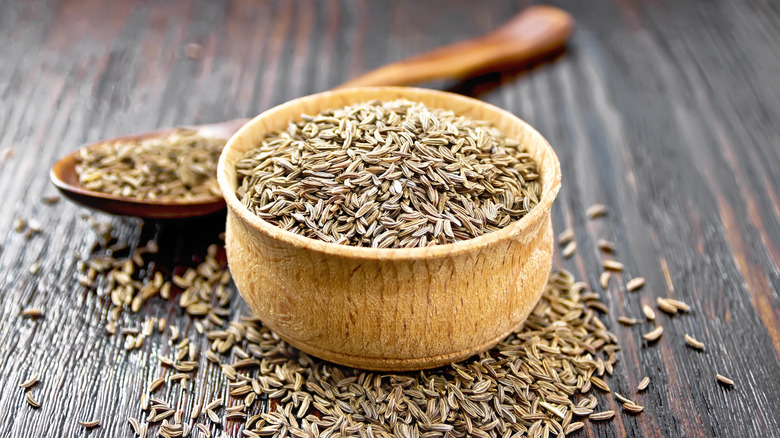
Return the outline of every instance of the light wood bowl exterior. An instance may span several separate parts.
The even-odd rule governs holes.
[[[228,207],[226,242],[228,262],[239,291],[256,315],[282,338],[299,349],[332,362],[372,370],[412,370],[441,366],[482,352],[495,344],[523,323],[542,293],[552,263],[553,239],[550,210],[560,186],[560,166],[553,149],[537,131],[512,114],[481,101],[446,92],[404,87],[365,87],[326,92],[296,99],[267,111],[250,121],[231,138],[219,159],[218,180]],[[509,137],[521,141],[539,164],[543,191],[540,203],[524,218],[499,231],[464,242],[416,249],[374,249],[326,243],[281,230],[248,211],[236,198],[237,179],[234,166],[244,153],[256,147],[269,132],[281,130],[303,113],[310,114],[374,99],[382,101],[405,98],[492,123]]]

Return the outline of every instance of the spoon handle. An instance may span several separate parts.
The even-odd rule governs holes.
[[[454,78],[459,79],[477,73],[482,73],[508,66],[521,64],[562,49],[571,34],[573,26],[573,18],[566,12],[553,6],[533,6],[526,9],[501,27],[481,37],[449,45],[384,66],[348,81],[337,88],[368,86],[407,85],[437,79]]]

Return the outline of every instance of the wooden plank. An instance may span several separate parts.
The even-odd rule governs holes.
[[[641,377],[651,376],[651,386],[635,398],[648,408],[639,416],[618,415],[612,422],[590,423],[579,436],[780,436],[776,382],[780,381],[780,200],[780,115],[780,94],[776,77],[780,62],[780,13],[771,1],[735,2],[583,2],[562,0],[558,3],[576,17],[577,31],[567,54],[536,68],[431,85],[473,95],[514,112],[538,128],[551,141],[561,160],[565,182],[554,210],[555,230],[574,227],[578,248],[574,258],[555,260],[600,292],[612,311],[606,319],[624,347],[610,387],[631,397]],[[163,337],[153,338],[140,349],[125,353],[118,338],[104,335],[108,302],[76,285],[74,251],[85,252],[95,239],[79,209],[66,201],[48,207],[39,198],[54,192],[45,174],[55,159],[86,141],[182,123],[216,121],[255,114],[294,97],[330,88],[359,73],[396,59],[491,30],[521,8],[514,2],[414,2],[216,2],[189,0],[163,3],[35,0],[0,4],[0,70],[0,152],[13,147],[14,157],[0,160],[0,374],[1,438],[85,434],[76,421],[101,418],[101,426],[88,435],[99,437],[132,436],[126,417],[140,416],[139,393],[162,372],[154,354],[170,350]],[[164,250],[157,262],[164,267],[191,263],[222,230],[223,216],[176,224],[97,216],[115,225],[119,238],[136,246],[157,235]],[[690,315],[657,316],[666,331],[652,347],[640,337],[651,326],[620,327],[615,318],[621,315],[641,318],[641,304],[653,304],[656,297],[672,296],[693,306]],[[626,273],[605,292],[597,285],[602,256],[594,244],[599,237],[616,242],[615,258],[626,264]],[[189,394],[165,393],[188,407],[198,398],[227,390],[214,368],[198,372],[200,386]],[[174,303],[157,303],[144,309],[142,316],[164,316],[194,337],[194,328]],[[28,240],[11,230],[16,217],[40,220],[46,230]],[[42,408],[30,409],[17,385],[38,370],[43,379],[32,391]],[[588,221],[585,210],[596,202],[609,206],[608,216]],[[42,307],[45,316],[37,321],[20,317],[22,307]],[[626,280],[642,275],[648,283],[638,292],[625,291]],[[693,351],[682,338],[685,332],[706,343],[705,352]],[[202,57],[190,60],[183,51],[189,42],[203,45]],[[731,390],[715,382],[715,372],[736,380]],[[620,409],[611,396],[599,395],[600,406]],[[247,312],[244,302],[234,299],[233,312]],[[41,266],[37,276],[28,271],[37,259]],[[142,322],[137,315],[125,324]]]

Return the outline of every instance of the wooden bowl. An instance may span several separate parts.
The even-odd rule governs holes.
[[[560,186],[560,165],[552,148],[536,130],[507,111],[477,100],[450,93],[406,87],[364,87],[327,92],[296,99],[266,111],[241,128],[226,145],[219,162],[218,180],[228,207],[226,247],[229,266],[240,293],[260,319],[286,341],[305,352],[336,363],[372,370],[414,370],[441,366],[481,352],[495,345],[523,322],[540,297],[552,263],[553,239],[550,210]],[[332,244],[287,232],[257,217],[242,205],[235,194],[238,183],[234,165],[248,151],[257,147],[268,133],[281,130],[304,113],[309,114],[375,99],[383,101],[404,98],[492,123],[506,135],[523,143],[538,163],[543,190],[540,202],[527,216],[496,232],[455,244],[409,249],[378,249]]]

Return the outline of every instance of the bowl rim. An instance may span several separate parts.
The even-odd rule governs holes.
[[[538,223],[548,216],[553,202],[559,192],[561,181],[560,163],[555,152],[547,140],[529,124],[508,111],[477,99],[449,92],[413,87],[375,86],[348,88],[318,93],[291,100],[267,110],[252,119],[238,130],[228,141],[220,155],[217,171],[218,183],[229,210],[254,229],[288,245],[328,255],[367,260],[414,260],[447,257],[481,249],[491,244],[504,240]],[[470,105],[484,106],[511,119],[540,140],[546,152],[544,156],[553,161],[553,174],[551,183],[543,193],[537,205],[524,217],[499,230],[472,239],[422,248],[376,248],[337,244],[314,239],[284,230],[266,221],[248,210],[238,199],[235,193],[236,181],[230,181],[227,166],[227,155],[239,138],[251,131],[261,121],[302,103],[339,96],[360,95],[367,101],[380,98],[374,95],[391,92],[399,94],[396,98],[405,98],[414,101],[416,95],[426,94]]]

